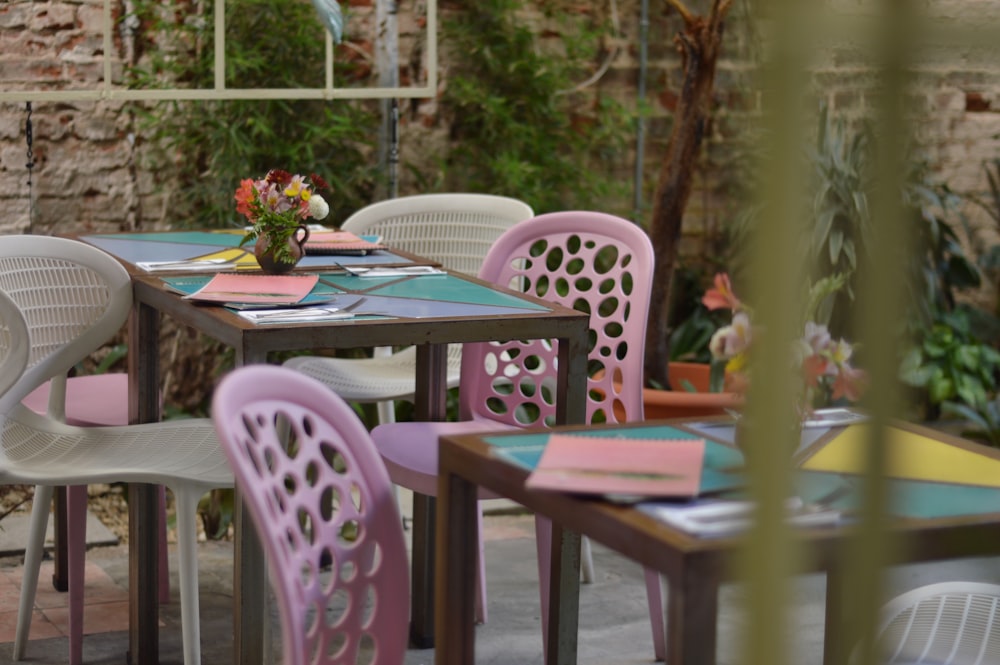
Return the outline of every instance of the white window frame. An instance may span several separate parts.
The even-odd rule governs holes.
[[[45,102],[114,100],[129,101],[206,100],[386,99],[391,98],[433,98],[437,88],[437,0],[426,0],[426,56],[427,80],[425,86],[389,87],[338,88],[333,86],[333,48],[332,37],[326,29],[325,70],[325,86],[321,88],[227,88],[225,84],[225,0],[216,0],[214,8],[214,87],[187,89],[177,88],[155,89],[136,89],[116,88],[112,83],[112,42],[113,28],[111,0],[104,0],[103,41],[103,83],[99,88],[85,89],[0,91],[0,102]]]

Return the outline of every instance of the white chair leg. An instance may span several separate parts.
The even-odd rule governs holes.
[[[590,540],[585,536],[581,538],[581,574],[583,583],[592,583],[594,579],[594,568]]]
[[[180,592],[182,627],[183,661],[185,665],[200,665],[200,617],[198,577],[196,511],[202,491],[192,488],[170,488],[174,492],[178,541],[178,569]]]
[[[484,549],[484,531],[482,503],[477,500],[478,544],[477,589],[475,609],[476,621],[483,624],[487,622],[488,615],[487,608],[487,601],[486,578]]]
[[[655,661],[666,661],[666,642],[665,633],[666,627],[664,613],[663,589],[660,574],[653,569],[645,568],[644,572],[653,638]]]
[[[394,401],[380,401],[376,405],[379,424],[393,423],[395,420]]]
[[[54,490],[53,486],[36,486],[32,503],[28,540],[26,544],[25,556],[13,653],[14,661],[22,660],[28,639],[44,544],[45,535]]]
[[[158,555],[159,575],[158,592],[160,604],[166,604],[170,601],[169,563],[167,549],[167,528],[165,487],[160,485],[158,501],[158,528],[159,536]]]

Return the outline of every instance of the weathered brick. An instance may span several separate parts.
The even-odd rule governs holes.
[[[33,13],[29,20],[28,27],[34,31],[39,32],[75,28],[76,14],[75,7],[70,3],[51,2],[49,3],[32,3]]]
[[[32,17],[34,12],[31,4],[7,2],[0,6],[0,30],[20,30],[25,28]]]

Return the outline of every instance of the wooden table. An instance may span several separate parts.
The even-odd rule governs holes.
[[[316,323],[253,325],[226,308],[195,304],[164,289],[168,275],[149,274],[135,267],[137,261],[176,260],[227,249],[238,241],[242,233],[197,231],[83,236],[79,237],[120,259],[133,277],[133,309],[128,326],[129,411],[132,423],[154,422],[160,419],[160,317],[164,314],[235,349],[237,366],[267,362],[268,353],[275,351],[417,345],[415,418],[442,421],[446,415],[447,345],[453,343],[555,338],[559,343],[559,393],[556,416],[559,423],[582,423],[585,418],[585,406],[588,315],[458,273],[435,277],[361,278],[324,272],[339,262],[349,266],[437,265],[432,261],[401,252],[383,252],[360,257],[309,257],[299,265],[322,274],[327,286],[365,295],[369,311],[389,312],[395,306],[407,316],[359,316],[355,319]],[[129,488],[129,661],[134,664],[156,664],[159,650],[157,590],[157,492],[153,486],[135,484]],[[236,521],[234,598],[235,664],[257,665],[263,661],[266,581],[262,549],[248,516],[238,507]],[[434,635],[433,562],[434,499],[414,496],[411,637],[416,646],[432,647]]]
[[[363,292],[375,311],[391,311],[394,296],[406,311],[421,310],[418,317],[363,316],[350,320],[256,326],[226,308],[196,304],[164,289],[164,276],[140,272],[122,248],[116,252],[132,273],[134,293],[133,311],[129,321],[130,412],[134,423],[159,420],[159,325],[161,313],[234,348],[237,366],[267,362],[268,352],[316,349],[417,345],[415,417],[434,421],[446,416],[446,348],[451,343],[529,339],[557,339],[559,352],[558,420],[564,424],[584,421],[588,315],[453,272],[445,276],[386,279],[349,277],[343,274],[324,274],[325,282],[348,286],[344,290]],[[130,486],[130,657],[133,664],[158,662],[156,493],[153,486]],[[249,520],[238,509],[234,593],[235,663],[254,664],[263,662],[266,577],[260,544]],[[414,497],[411,635],[417,646],[433,646],[433,554],[434,502],[428,497]],[[419,297],[411,295],[405,304],[408,280],[419,280]]]
[[[518,455],[518,447],[544,445],[545,431],[442,437],[439,454],[439,509],[437,531],[437,629],[448,630],[449,639],[436,650],[436,665],[464,665],[474,662],[473,608],[477,534],[476,501],[478,485],[509,498],[554,521],[547,663],[575,663],[576,657],[577,612],[579,599],[579,540],[558,538],[559,527],[589,537],[666,576],[669,587],[667,613],[667,662],[671,665],[710,665],[715,663],[719,585],[730,576],[739,537],[700,538],[670,526],[633,507],[556,492],[529,491],[523,487],[538,451]],[[940,477],[929,478],[915,465],[901,464],[889,486],[902,500],[894,525],[901,542],[895,564],[1000,554],[1000,451],[923,428],[901,424],[890,429],[891,445],[908,447],[928,467],[940,470]],[[801,486],[805,499],[825,492],[830,482],[843,482],[859,469],[858,444],[862,425],[830,428],[814,434],[801,456]],[[704,437],[713,448],[732,442],[732,427],[719,429],[719,421],[677,421],[620,426],[556,428],[552,430],[646,438],[672,438],[679,433]],[[799,530],[809,553],[810,570],[827,572],[829,585],[837,585],[843,543],[852,526],[848,524]],[[833,592],[827,595],[827,637],[823,661],[829,664],[844,662],[844,645],[833,639],[845,621]]]

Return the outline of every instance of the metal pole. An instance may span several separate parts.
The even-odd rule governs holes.
[[[644,107],[646,90],[646,81],[648,54],[647,55],[649,21],[648,14],[648,0],[641,0],[640,9],[639,72],[637,86],[636,153],[634,184],[634,222],[642,219],[643,212],[642,207],[643,174],[645,131]]]

